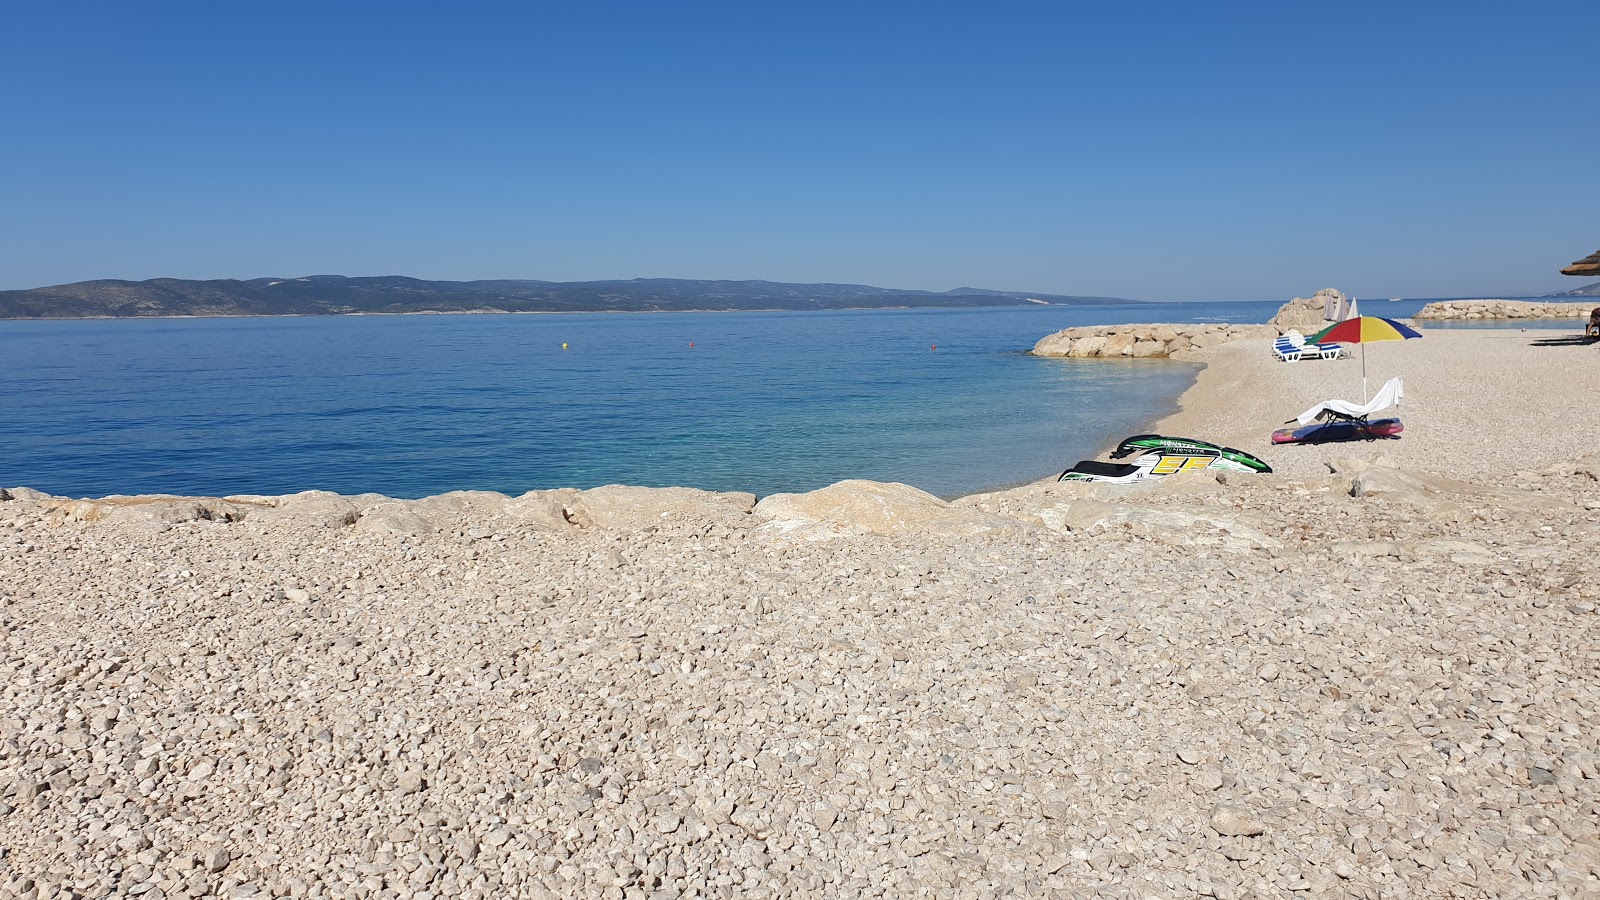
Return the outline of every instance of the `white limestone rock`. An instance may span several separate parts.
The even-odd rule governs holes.
[[[905,484],[848,480],[808,493],[779,493],[763,498],[754,508],[755,517],[764,521],[762,529],[818,538],[865,534],[889,535],[912,534],[936,534],[948,536],[971,536],[998,533],[1020,533],[1023,524],[968,508],[955,507],[935,496]]]

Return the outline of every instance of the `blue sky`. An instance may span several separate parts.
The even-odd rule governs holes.
[[[401,274],[444,279],[672,277],[854,282],[942,290],[964,285],[1149,299],[1280,299],[1334,285],[1363,297],[1495,295],[1579,287],[1556,270],[1600,246],[1596,178],[1600,141],[1590,3],[1296,3],[434,4],[17,3],[0,8],[0,290],[96,278]]]

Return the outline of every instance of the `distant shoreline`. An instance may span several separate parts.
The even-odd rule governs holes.
[[[756,308],[742,309],[566,310],[454,310],[402,312],[354,312],[344,313],[220,314],[200,315],[174,314],[130,316],[111,316],[103,315],[79,316],[0,317],[0,323],[18,322],[109,321],[230,319],[282,319],[295,318],[316,319],[510,315],[515,316],[709,314],[740,313],[794,313],[798,314],[916,310],[929,311],[949,310],[954,311],[1020,309],[1074,309],[1098,305],[1117,306],[1121,303],[1100,304],[1026,304],[983,306],[899,306],[835,307],[811,309]],[[1141,304],[1182,301],[1130,301],[1126,304]]]
[[[528,312],[801,311],[818,309],[1061,306],[1138,302],[1115,297],[1004,290],[965,286],[945,291],[889,288],[861,284],[653,278],[568,282],[523,279],[427,280],[398,275],[366,276],[314,275],[293,278],[96,280],[0,292],[0,319],[118,318],[386,314],[476,314]]]

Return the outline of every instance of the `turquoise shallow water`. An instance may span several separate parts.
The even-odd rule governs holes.
[[[616,483],[756,492],[804,491],[850,477],[906,482],[946,497],[1030,481],[1057,472],[1170,409],[1197,367],[1170,361],[1041,360],[1025,355],[1038,338],[1070,325],[1149,321],[1266,321],[1273,303],[1189,303],[1083,307],[770,313],[503,315],[0,322],[0,482],[64,495],[286,493],[310,488],[414,498],[456,489],[525,490]]]

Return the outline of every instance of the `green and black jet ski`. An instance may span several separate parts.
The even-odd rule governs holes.
[[[1114,483],[1131,483],[1159,478],[1182,471],[1208,469],[1239,472],[1268,473],[1272,471],[1266,462],[1243,451],[1194,439],[1141,433],[1124,439],[1110,455],[1114,460],[1140,454],[1132,463],[1108,463],[1092,460],[1084,460],[1061,474],[1059,481],[1088,481]]]

